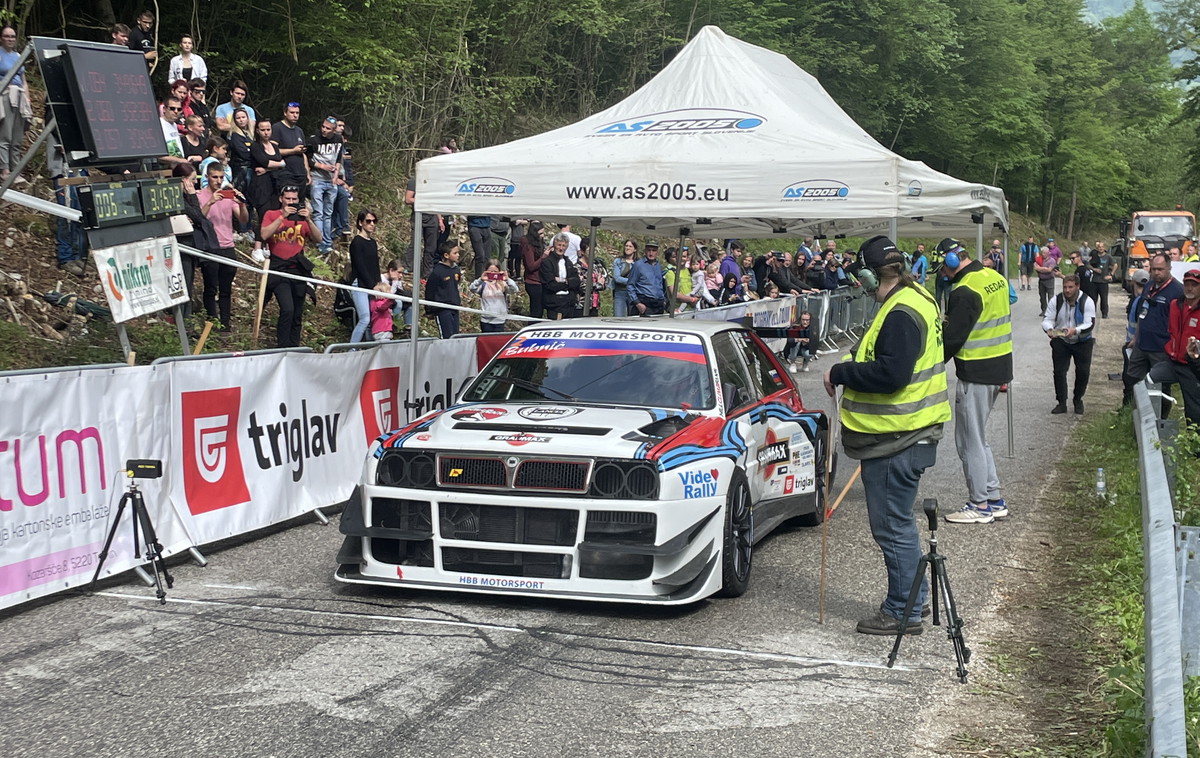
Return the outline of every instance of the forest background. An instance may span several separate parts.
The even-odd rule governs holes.
[[[403,177],[451,135],[466,149],[504,142],[563,125],[615,103],[652,78],[703,25],[714,24],[740,39],[781,52],[815,76],[844,109],[883,145],[963,179],[1002,186],[1013,209],[1053,229],[1103,227],[1134,209],[1196,208],[1200,162],[1195,118],[1200,112],[1200,91],[1186,84],[1200,77],[1199,0],[1171,0],[1149,9],[1139,0],[1119,15],[1096,18],[1121,8],[1120,0],[1105,0],[1092,9],[1082,0],[204,0],[135,0],[0,0],[21,33],[108,41],[108,27],[117,20],[131,25],[143,6],[157,13],[160,53],[154,83],[165,92],[167,60],[177,52],[180,34],[191,33],[210,68],[210,100],[225,101],[231,80],[244,79],[258,113],[277,119],[285,101],[302,102],[302,126],[314,129],[317,117],[333,112],[354,128],[355,162],[379,177]]]

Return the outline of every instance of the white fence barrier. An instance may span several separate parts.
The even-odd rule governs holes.
[[[0,609],[88,583],[127,480],[122,471],[127,458],[152,458],[164,461],[164,478],[139,482],[166,555],[274,524],[347,498],[357,481],[369,444],[378,435],[434,409],[448,406],[479,366],[475,339],[420,342],[417,398],[409,398],[409,342],[397,342],[378,349],[332,354],[281,352],[220,359],[181,361],[146,367],[90,369],[0,378],[4,400],[0,415]],[[102,575],[117,574],[143,562],[134,557],[129,513],[125,513]]]

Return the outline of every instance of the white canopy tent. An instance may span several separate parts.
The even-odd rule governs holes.
[[[736,40],[712,25],[703,29],[660,74],[619,104],[571,125],[506,144],[425,159],[417,165],[416,210],[423,213],[520,216],[561,223],[590,224],[628,233],[675,236],[685,227],[696,237],[840,236],[844,235],[953,236],[1007,228],[1007,206],[1001,189],[962,181],[890,152],[859,127],[812,77],[783,55]]]

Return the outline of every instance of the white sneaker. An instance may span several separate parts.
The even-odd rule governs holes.
[[[995,517],[987,503],[979,504],[973,504],[968,502],[960,510],[945,515],[945,520],[950,523],[978,523],[985,524],[995,522]]]
[[[809,372],[811,370],[810,369],[808,361],[804,361],[801,371],[805,372]]]
[[[789,372],[793,374],[797,373],[798,370],[794,362],[790,362],[788,368]]]

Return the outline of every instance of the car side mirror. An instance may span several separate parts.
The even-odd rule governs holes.
[[[722,383],[722,392],[724,399],[724,409],[725,415],[729,413],[740,405],[740,401],[738,388],[733,383]]]

